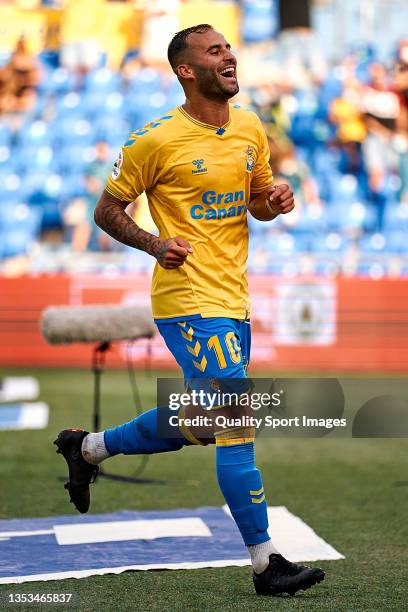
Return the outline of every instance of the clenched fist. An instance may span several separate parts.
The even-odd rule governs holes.
[[[294,194],[288,184],[281,184],[280,185],[269,187],[266,192],[267,196],[266,207],[274,214],[286,214],[290,212],[294,209]]]
[[[155,254],[156,259],[161,266],[166,269],[172,269],[177,268],[183,265],[188,255],[194,251],[188,241],[180,237],[177,236],[166,240],[161,240],[157,251]]]

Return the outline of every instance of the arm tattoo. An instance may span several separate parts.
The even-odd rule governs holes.
[[[108,234],[118,241],[126,245],[142,250],[159,259],[164,253],[167,247],[167,241],[164,241],[139,227],[125,211],[125,209],[128,204],[112,198],[105,192],[104,192],[96,207],[94,217],[96,224]]]

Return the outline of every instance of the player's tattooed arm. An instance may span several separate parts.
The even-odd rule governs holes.
[[[293,193],[289,185],[283,184],[270,187],[264,192],[253,197],[248,205],[248,209],[252,216],[257,219],[263,221],[269,221],[274,219],[280,214],[286,214],[292,211],[295,206]]]
[[[181,266],[192,251],[191,247],[187,241],[179,237],[170,238],[166,240],[161,239],[139,227],[126,212],[126,208],[130,204],[115,197],[105,190],[98,202],[95,209],[94,216],[95,223],[109,235],[120,242],[126,245],[146,252],[156,258],[159,263],[163,268],[170,269]]]

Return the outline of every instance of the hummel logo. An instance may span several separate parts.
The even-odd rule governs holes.
[[[193,175],[194,174],[204,173],[208,172],[208,168],[204,167],[203,168],[204,160],[205,159],[196,159],[192,161],[192,163],[195,167],[196,168],[192,170]]]

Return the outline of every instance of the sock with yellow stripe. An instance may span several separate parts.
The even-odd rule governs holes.
[[[218,483],[246,546],[251,547],[270,541],[268,533],[268,526],[267,507],[261,475],[255,465],[254,450],[254,442],[249,442],[238,444],[231,444],[225,445],[225,440],[223,444],[217,444],[216,451],[216,463]]]

